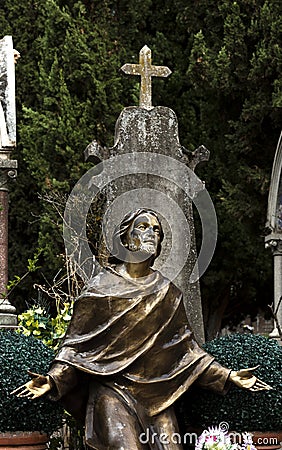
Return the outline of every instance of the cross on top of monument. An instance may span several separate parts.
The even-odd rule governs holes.
[[[148,109],[152,109],[152,82],[151,80],[152,76],[161,77],[166,77],[170,75],[171,71],[168,67],[164,66],[155,66],[151,64],[151,51],[148,46],[145,45],[140,51],[139,56],[139,64],[126,64],[121,67],[121,70],[125,73],[131,75],[141,75],[140,99],[139,106]]]

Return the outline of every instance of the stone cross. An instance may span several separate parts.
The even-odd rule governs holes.
[[[13,48],[12,36],[5,36],[0,42],[0,326],[9,327],[16,326],[17,322],[16,310],[9,302],[6,296],[6,288],[8,281],[8,205],[9,201],[8,182],[9,178],[15,178],[17,173],[17,160],[11,159],[11,153],[16,145],[16,117],[15,94],[15,64],[20,54]]]
[[[151,80],[153,76],[160,77],[166,77],[170,75],[171,71],[168,67],[164,66],[155,66],[151,64],[152,59],[151,55],[151,51],[149,47],[145,45],[140,51],[139,56],[139,64],[126,64],[122,66],[121,70],[125,73],[131,75],[137,75],[141,76],[140,99],[139,106],[146,109],[152,109],[152,82]]]
[[[209,159],[209,152],[204,146],[200,146],[195,152],[188,152],[179,142],[177,117],[171,109],[163,106],[151,107],[151,77],[170,74],[169,69],[151,65],[151,52],[145,45],[140,53],[140,65],[123,65],[123,70],[127,73],[137,74],[141,75],[141,82],[140,107],[133,106],[125,108],[121,113],[116,124],[114,146],[110,148],[103,148],[94,140],[85,150],[85,159],[96,164],[104,161],[113,165],[111,173],[115,174],[117,169],[115,156],[129,157],[131,166],[129,168],[134,175],[116,179],[108,184],[106,191],[108,210],[112,209],[117,216],[110,221],[117,225],[122,217],[118,217],[122,209],[128,211],[141,207],[148,207],[151,200],[155,202],[155,196],[159,194],[160,202],[168,222],[162,221],[164,227],[165,241],[161,253],[156,262],[156,270],[168,261],[171,267],[178,264],[177,258],[188,255],[185,265],[174,282],[183,292],[186,311],[199,342],[204,342],[204,333],[199,282],[190,280],[191,273],[196,264],[197,256],[194,232],[194,224],[191,198],[185,195],[181,185],[193,190],[193,171],[198,162]],[[170,205],[177,205],[182,210],[188,224],[190,233],[186,234],[182,228],[178,226],[178,231],[172,235],[170,223],[178,223],[178,217],[172,215]],[[168,163],[162,168],[159,176],[154,174],[158,168],[155,164],[156,156]],[[175,244],[177,250],[172,253],[175,260],[166,253]],[[189,167],[190,171],[188,175],[182,173],[182,167]],[[190,251],[185,253],[184,241],[190,245]],[[147,199],[152,192],[152,198]],[[129,198],[134,200],[130,204]],[[204,184],[199,179],[201,186]],[[168,179],[167,174],[172,178]]]
[[[271,248],[274,262],[274,309],[278,323],[278,328],[276,322],[274,329],[269,335],[274,338],[279,338],[279,326],[282,330],[282,132],[281,132],[276,151],[273,164],[270,187],[268,201],[267,221],[266,226],[272,231],[265,239],[266,248]]]

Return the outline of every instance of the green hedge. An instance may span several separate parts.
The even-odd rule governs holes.
[[[193,425],[205,427],[218,424],[223,421],[229,422],[229,429],[240,431],[266,431],[278,430],[282,428],[282,347],[275,341],[259,335],[241,334],[233,334],[216,339],[205,344],[204,347],[207,352],[215,356],[217,361],[223,365],[234,370],[261,365],[255,372],[256,376],[273,387],[271,391],[250,392],[232,385],[228,393],[224,396],[203,389],[195,388],[182,398],[181,409],[187,422]]]
[[[44,398],[33,400],[19,398],[9,393],[14,389],[30,380],[27,370],[42,374],[46,374],[50,363],[54,357],[53,351],[42,343],[31,336],[26,336],[10,331],[0,331],[0,432],[11,431],[41,431],[49,433],[60,427],[62,420],[63,410],[62,406],[57,403],[52,402]]]

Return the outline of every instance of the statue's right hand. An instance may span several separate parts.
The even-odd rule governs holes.
[[[18,397],[25,397],[31,399],[35,399],[42,396],[46,393],[51,390],[52,386],[51,381],[49,375],[45,376],[28,371],[28,372],[33,378],[32,380],[20,386],[11,392],[11,394],[15,394]]]

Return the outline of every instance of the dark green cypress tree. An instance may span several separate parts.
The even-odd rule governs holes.
[[[271,286],[272,282],[271,268],[272,258],[264,249],[264,240],[268,190],[273,158],[281,127],[281,94],[279,90],[281,58],[281,7],[279,2],[257,1],[243,1],[231,2],[223,0],[215,3],[200,1],[193,12],[191,6],[182,6],[179,18],[193,34],[193,42],[187,66],[187,76],[191,84],[189,102],[194,104],[196,130],[190,133],[195,145],[203,142],[211,151],[210,162],[203,166],[200,172],[214,201],[218,217],[219,231],[218,244],[211,267],[202,280],[202,291],[205,307],[207,335],[212,338],[220,327],[222,319],[225,315],[225,321],[239,319],[248,313],[254,315],[260,305],[265,311],[272,300]]]
[[[83,150],[94,138],[102,144],[107,143],[111,146],[115,121],[122,107],[120,100],[123,91],[122,82],[119,72],[120,63],[118,42],[111,36],[113,23],[112,9],[105,3],[94,10],[92,4],[88,7],[79,1],[69,6],[52,0],[46,2],[26,3],[22,10],[22,20],[18,23],[16,14],[20,12],[8,3],[3,20],[5,33],[12,33],[17,27],[17,33],[14,37],[14,44],[21,51],[22,57],[18,65],[17,80],[21,88],[18,92],[18,141],[17,155],[19,160],[19,175],[17,183],[11,190],[10,239],[10,276],[23,273],[27,260],[37,248],[42,249],[41,260],[45,277],[50,281],[63,263],[62,221],[54,207],[60,203],[59,208],[63,214],[63,204],[75,183],[85,171],[87,167],[83,160]],[[29,7],[34,11],[35,20],[30,31],[30,41],[25,41],[20,34],[26,21],[29,24]],[[29,53],[22,49],[30,48]]]
[[[26,261],[38,246],[43,248],[42,271],[50,280],[62,262],[59,256],[63,251],[61,224],[52,208],[42,197],[66,196],[87,167],[83,161],[83,150],[94,138],[103,145],[112,145],[115,121],[124,106],[138,104],[139,82],[137,77],[126,78],[118,70],[125,62],[137,62],[139,50],[145,43],[152,49],[153,63],[167,65],[174,71],[168,80],[155,80],[153,86],[153,104],[169,106],[177,112],[181,142],[189,151],[204,143],[211,151],[210,161],[197,169],[197,173],[204,179],[215,204],[219,226],[218,246],[211,266],[202,279],[202,295],[209,338],[219,329],[223,316],[225,321],[242,313],[255,312],[259,304],[266,309],[271,300],[271,255],[265,251],[263,241],[268,189],[273,158],[281,126],[281,3],[264,0],[208,1],[187,2],[183,0],[130,1],[48,0],[44,2],[22,1],[20,6],[9,0],[4,0],[0,15],[2,34],[13,34],[15,46],[23,55],[17,66],[18,140],[19,177],[16,184],[11,187],[10,275],[23,273]]]

